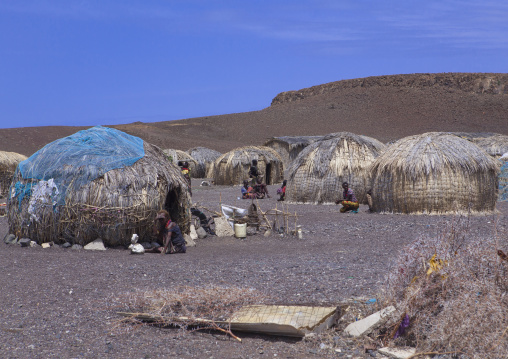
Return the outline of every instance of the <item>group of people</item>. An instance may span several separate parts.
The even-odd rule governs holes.
[[[254,159],[249,169],[248,175],[250,180],[243,180],[243,186],[241,187],[242,199],[256,199],[271,198],[270,194],[269,194],[267,185],[263,181],[263,177],[260,173],[258,169],[258,162]],[[285,192],[286,180],[283,180],[283,186],[277,192],[280,196],[278,200],[283,201],[285,197]]]
[[[154,234],[162,246],[152,251],[163,254],[186,253],[186,249],[185,240],[177,223],[172,221],[169,212],[162,210],[156,214],[154,229]],[[243,199],[270,198],[266,184],[264,184],[257,168],[257,161],[253,159],[249,174],[251,181],[245,179],[241,190]],[[345,181],[342,185],[343,192],[342,197],[335,202],[342,205],[340,212],[343,213],[347,212],[358,213],[359,203],[353,191]],[[287,181],[283,180],[281,187],[276,191],[279,196],[278,201],[284,201],[285,199]],[[181,164],[183,177],[188,177],[190,182],[188,163],[186,162]]]

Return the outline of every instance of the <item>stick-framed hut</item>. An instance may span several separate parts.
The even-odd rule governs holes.
[[[294,161],[300,152],[306,147],[324,137],[322,136],[283,136],[279,137],[274,137],[270,139],[265,142],[264,146],[270,147],[277,151],[283,160],[285,168],[289,167],[292,161]]]
[[[497,195],[499,164],[483,150],[469,141],[452,134],[432,132],[400,139],[390,146],[375,160],[371,167],[373,210],[377,212],[441,214],[463,212],[473,213],[492,212],[495,208]]]
[[[108,246],[129,244],[132,233],[137,233],[142,240],[148,240],[151,235],[155,214],[162,209],[168,210],[173,220],[178,222],[184,233],[188,232],[190,221],[190,196],[187,184],[178,167],[168,161],[161,149],[138,138],[114,129],[98,126],[50,143],[23,162],[18,166],[10,190],[8,204],[9,231],[19,236],[27,237],[39,243],[54,241],[58,243],[67,242],[84,245],[99,238]]]
[[[180,162],[188,162],[190,171],[191,177],[194,177],[194,173],[196,170],[197,165],[197,161],[190,155],[186,152],[181,150],[173,149],[165,149],[162,151],[166,154],[166,158],[171,162],[178,166]]]
[[[27,159],[27,157],[21,154],[13,152],[0,151],[0,198],[4,198],[8,193],[9,187],[17,166],[21,162]]]
[[[288,183],[286,191],[286,198],[288,202],[322,204],[330,204],[342,197],[342,190],[341,186],[344,181],[349,183],[360,203],[366,203],[366,192],[370,177],[368,169],[373,161],[386,146],[376,139],[347,132],[340,132],[327,135],[320,140],[311,144],[304,149],[292,163],[288,171]]]
[[[198,178],[210,178],[211,174],[210,170],[213,166],[213,162],[219,157],[221,156],[221,153],[212,149],[207,148],[203,147],[195,147],[188,150],[187,152],[197,163],[196,169],[192,174],[193,177]]]
[[[264,181],[267,185],[274,184],[282,181],[284,172],[283,162],[279,154],[271,148],[263,146],[247,146],[234,149],[223,154],[215,160],[212,171],[214,181],[216,185],[233,185],[242,184],[243,180],[248,179],[248,173],[253,160],[257,160],[259,172],[263,175]]]

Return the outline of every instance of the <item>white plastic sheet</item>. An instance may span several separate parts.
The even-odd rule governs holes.
[[[53,178],[52,178],[47,181],[41,180],[32,188],[31,195],[28,208],[28,212],[31,218],[37,222],[39,222],[37,215],[45,206],[49,205],[53,206],[57,204],[57,198],[59,191],[57,186]]]

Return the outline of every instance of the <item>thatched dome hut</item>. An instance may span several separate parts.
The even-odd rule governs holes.
[[[295,160],[299,153],[306,147],[324,137],[322,136],[282,136],[280,137],[274,137],[265,142],[264,146],[272,148],[277,151],[283,160],[285,168],[288,168],[293,160]]]
[[[23,155],[13,152],[0,151],[0,198],[4,198],[8,193],[8,191],[12,178],[19,163],[27,159],[27,157]]]
[[[328,135],[306,147],[293,162],[288,171],[288,183],[286,191],[287,201],[299,203],[312,203],[319,204],[334,203],[337,199],[342,197],[342,190],[341,185],[345,180],[349,183],[360,203],[366,203],[366,193],[370,179],[368,168],[374,160],[386,146],[376,139],[347,132],[340,132]]]
[[[190,221],[190,196],[187,184],[178,167],[168,162],[162,150],[138,138],[114,129],[97,126],[50,143],[20,164],[16,171],[9,194],[8,209],[9,228],[11,233],[31,239],[39,243],[53,241],[60,243],[67,241],[71,243],[84,245],[98,238],[102,239],[107,246],[130,244],[131,235],[136,232],[142,241],[149,239],[156,213],[161,209],[166,209],[181,227],[183,232],[188,232]]]
[[[495,158],[500,158],[504,153],[508,152],[508,136],[499,134],[493,134],[495,135],[474,139],[472,142],[478,146],[483,149],[491,156]]]
[[[187,152],[197,163],[196,168],[192,176],[196,178],[207,178],[211,177],[210,168],[214,167],[213,166],[213,162],[222,154],[219,152],[208,148],[202,147],[195,147],[188,150]]]
[[[499,164],[484,151],[469,141],[448,133],[426,133],[420,135],[412,136],[401,139],[387,148],[375,161],[371,167],[372,183],[373,210],[379,212],[443,214],[463,211],[468,212],[489,212],[494,211],[497,195]]]
[[[456,132],[451,132],[449,133],[468,140],[474,143],[478,146],[486,151],[490,155],[495,158],[501,157],[504,153],[508,152],[508,136],[497,133],[478,133]]]
[[[249,169],[253,160],[257,160],[259,172],[263,174],[265,183],[269,185],[281,182],[283,178],[284,169],[282,160],[279,154],[274,150],[268,147],[260,146],[247,146],[245,147],[237,148],[222,155],[215,160],[212,171],[214,181],[216,185],[231,185],[242,184],[243,180],[248,179],[248,175]]]
[[[500,157],[501,165],[500,173],[499,178],[499,191],[498,200],[503,201],[508,201],[508,150],[504,155]]]
[[[166,155],[166,158],[171,162],[178,166],[179,162],[185,162],[185,161],[189,163],[189,168],[191,177],[193,177],[197,167],[197,161],[190,155],[186,152],[181,150],[173,149],[163,149],[163,151]]]

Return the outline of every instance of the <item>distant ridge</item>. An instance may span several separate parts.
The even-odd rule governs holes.
[[[386,143],[406,136],[436,131],[477,133],[488,132],[508,135],[508,74],[480,73],[445,73],[441,74],[415,74],[378,76],[332,82],[295,91],[280,92],[273,100],[271,106],[255,111],[160,122],[138,122],[112,126],[160,147],[187,150],[193,147],[202,146],[224,153],[236,147],[264,144],[269,138],[281,136],[323,135],[345,131],[374,138]],[[0,129],[0,150],[18,153],[29,156],[50,142],[88,127],[51,126],[43,127]]]
[[[328,94],[342,90],[360,87],[364,88],[381,87],[410,88],[420,88],[439,87],[473,93],[482,94],[508,94],[508,74],[496,73],[443,73],[433,74],[425,73],[423,74],[389,75],[337,81],[293,91],[288,91],[280,93],[272,100],[271,105],[293,102],[313,96]]]

